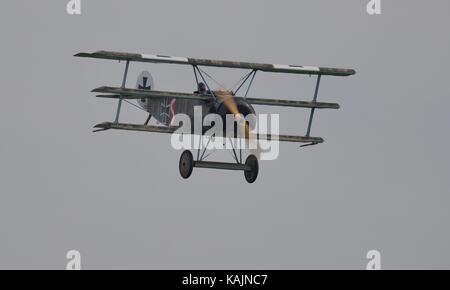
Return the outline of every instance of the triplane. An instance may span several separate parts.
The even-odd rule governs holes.
[[[201,106],[203,115],[214,113],[224,117],[228,114],[245,116],[256,113],[252,105],[284,106],[310,109],[310,114],[306,134],[302,136],[258,134],[256,138],[264,140],[274,140],[303,143],[302,147],[319,144],[324,142],[323,138],[310,136],[315,109],[338,109],[339,105],[334,103],[317,102],[321,76],[349,76],[355,74],[355,70],[351,69],[331,68],[294,65],[266,64],[179,57],[159,55],[142,54],[102,51],[91,53],[79,53],[74,56],[81,57],[116,60],[125,62],[125,69],[121,86],[117,87],[102,86],[91,91],[100,94],[96,97],[119,99],[114,122],[105,122],[95,125],[96,131],[102,131],[111,129],[128,130],[163,133],[175,133],[178,127],[171,125],[175,114],[182,113],[194,118],[194,107]],[[312,75],[317,76],[314,96],[311,101],[300,101],[247,97],[256,75],[257,71],[266,72]],[[135,89],[125,88],[130,62],[160,63],[186,65],[192,66],[197,88],[194,93],[186,93],[154,90],[154,80],[148,71],[141,72]],[[191,150],[185,150],[181,155],[179,163],[179,170],[182,177],[186,179],[190,176],[194,167],[245,171],[244,175],[247,182],[252,183],[257,179],[259,167],[256,155],[250,154],[243,163],[241,149],[232,149],[234,163],[206,161],[206,147],[202,149],[198,148],[195,160]],[[240,79],[235,90],[213,90],[211,86],[211,80],[216,81],[201,67],[221,67],[250,70]],[[129,102],[131,100],[137,100],[139,107],[148,112],[148,119],[142,124],[119,123],[120,113],[123,101]],[[153,116],[161,125],[155,126],[147,124]],[[246,86],[245,94],[238,96],[238,92]],[[200,134],[204,135],[204,129]]]

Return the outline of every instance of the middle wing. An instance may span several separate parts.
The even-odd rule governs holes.
[[[145,98],[163,98],[167,97],[172,98],[186,99],[207,101],[212,99],[212,96],[208,96],[197,94],[183,93],[179,92],[159,91],[151,90],[135,89],[115,87],[103,86],[92,90],[92,92],[110,94],[108,95],[97,95],[97,97],[108,98],[138,99]]]
[[[207,101],[212,100],[212,96],[177,92],[146,90],[104,86],[92,90],[92,92],[108,94],[109,95],[97,95],[97,97],[108,98],[138,99],[145,98],[157,98],[166,97],[184,99],[198,100]],[[335,103],[315,102],[273,99],[257,98],[247,98],[245,99],[249,104],[260,105],[278,106],[293,107],[306,108],[329,109],[339,109],[339,104]]]

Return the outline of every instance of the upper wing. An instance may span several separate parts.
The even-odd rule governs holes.
[[[232,68],[250,69],[269,72],[290,73],[297,74],[320,75],[343,76],[349,76],[357,73],[352,69],[319,67],[311,66],[292,65],[272,64],[268,64],[244,62],[204,59],[158,55],[144,54],[128,53],[104,51],[98,51],[93,53],[79,53],[74,56],[83,57],[118,60],[144,62],[159,63],[179,64],[205,66],[223,67]]]

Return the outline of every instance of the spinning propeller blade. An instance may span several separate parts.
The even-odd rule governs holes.
[[[250,134],[250,129],[248,124],[245,120],[244,117],[239,110],[234,98],[231,92],[226,90],[217,90],[219,91],[215,91],[215,94],[218,98],[225,106],[228,110],[228,111],[232,113],[238,122],[239,125],[244,126],[243,128],[245,133],[245,138],[249,140]]]

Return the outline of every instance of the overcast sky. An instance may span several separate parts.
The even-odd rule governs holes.
[[[82,1],[82,16],[69,16],[65,9],[67,1],[48,1],[3,1],[0,13],[2,102],[0,111],[0,268],[65,268],[67,251],[75,248],[82,253],[82,268],[207,269],[307,269],[365,269],[366,253],[373,248],[381,252],[382,268],[450,268],[450,152],[449,124],[450,1],[382,1],[382,15],[368,16],[364,0],[335,1],[124,1],[112,0]],[[170,147],[170,136],[135,132],[109,131],[94,134],[90,131],[96,123],[113,120],[116,104],[113,100],[96,99],[90,90],[101,85],[120,85],[124,64],[113,61],[74,58],[74,53],[101,49],[205,58],[353,68],[358,74],[347,78],[323,77],[319,100],[339,103],[342,109],[317,112],[311,135],[323,137],[326,143],[301,149],[295,144],[282,144],[278,160],[261,162],[259,179],[252,185],[247,184],[242,173],[196,169],[189,180],[182,180],[178,172],[179,152]],[[312,98],[315,79],[306,76],[258,73],[250,96],[304,100]],[[139,73],[147,69],[152,73],[157,89],[192,92],[195,88],[191,67],[132,63],[126,87],[134,87]],[[280,113],[281,133],[305,134],[308,112],[302,109],[257,107],[259,112]],[[208,68],[209,72],[229,86],[241,77],[244,71]],[[147,115],[126,104],[121,121],[143,123]]]

